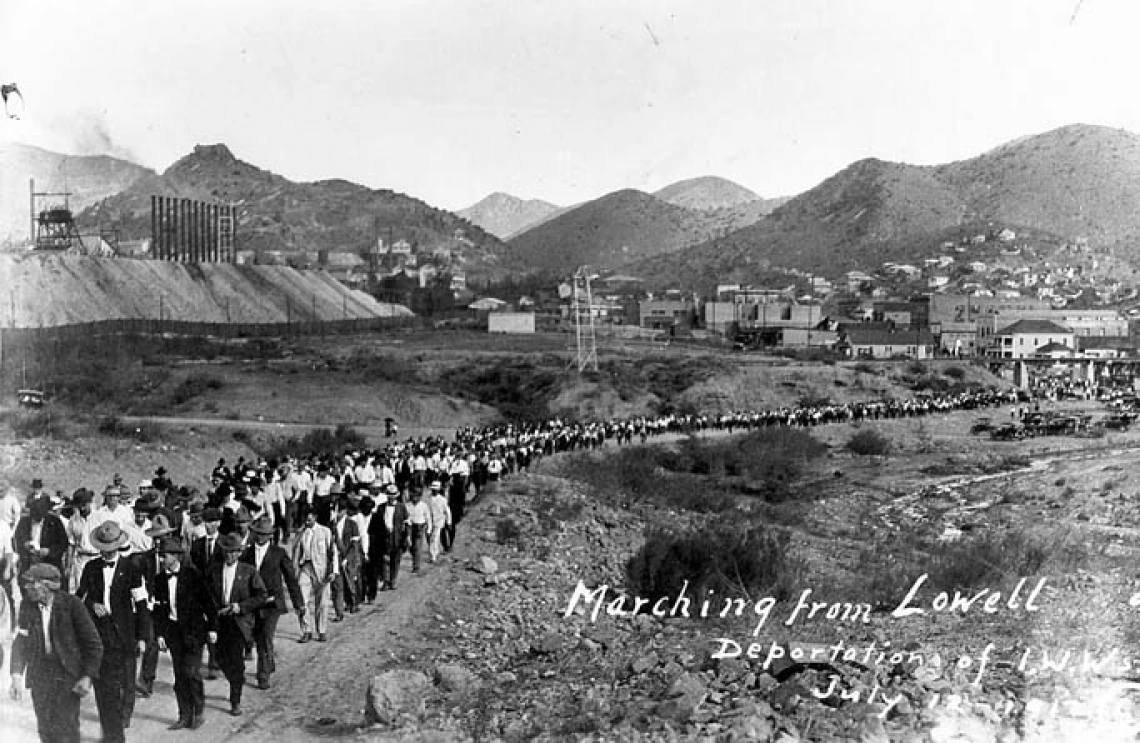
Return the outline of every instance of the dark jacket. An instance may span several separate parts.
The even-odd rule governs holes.
[[[372,556],[378,557],[402,549],[404,544],[408,537],[406,525],[407,521],[407,508],[402,502],[397,502],[393,516],[393,527],[391,531],[387,528],[384,517],[387,504],[380,505],[373,513],[369,525],[369,531],[370,541],[369,550]]]
[[[220,531],[214,538],[213,549],[211,555],[206,554],[207,543],[208,537],[203,536],[193,540],[189,553],[189,559],[202,575],[208,575],[213,564],[221,564],[224,560],[224,554],[218,546],[218,540],[221,535]]]
[[[49,631],[54,651],[67,675],[65,682],[71,687],[83,676],[97,678],[103,655],[103,646],[98,632],[81,600],[63,591],[54,591]],[[17,634],[12,644],[11,674],[24,674],[27,689],[59,681],[46,672],[51,668],[45,661],[40,607],[32,601],[23,601],[20,607]]]
[[[54,565],[63,572],[63,559],[69,545],[69,541],[62,521],[54,514],[49,513],[44,517],[39,546],[48,550],[48,555],[44,558],[32,555],[28,550],[27,544],[31,537],[32,520],[30,516],[23,516],[16,526],[13,537],[14,545],[19,556],[21,572],[33,564],[44,562]]]
[[[123,556],[117,559],[110,588],[110,616],[97,617],[92,606],[104,602],[104,562],[102,558],[91,560],[84,567],[75,595],[84,602],[99,633],[105,652],[133,653],[138,640],[149,641],[152,637],[149,597],[142,572],[136,560]]]
[[[156,634],[168,638],[174,633],[178,633],[194,645],[206,644],[208,632],[217,631],[217,609],[202,573],[188,561],[183,563],[178,574],[175,601],[178,618],[177,624],[171,621],[170,612],[169,576],[164,570],[157,573],[155,579],[154,608],[152,612]]]
[[[239,561],[236,565],[237,570],[231,590],[228,604],[238,604],[240,610],[237,615],[219,616],[219,629],[229,620],[235,623],[247,642],[251,641],[256,611],[262,608],[268,596],[267,589],[258,572],[250,564]],[[223,571],[224,563],[219,562],[212,565],[208,574],[207,583],[214,603],[220,611],[226,607],[223,595]]]
[[[260,566],[260,576],[269,594],[269,598],[259,611],[263,616],[273,612],[278,614],[285,613],[287,609],[285,598],[286,589],[293,609],[303,607],[304,603],[293,563],[286,550],[276,545],[270,544]],[[241,562],[255,566],[255,547],[251,544],[242,554]]]

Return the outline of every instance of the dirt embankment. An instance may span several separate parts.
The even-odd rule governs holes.
[[[283,266],[215,264],[182,264],[174,262],[50,254],[0,255],[0,287],[6,288],[10,298],[0,306],[0,325],[17,328],[66,325],[113,319],[176,320],[215,323],[274,323],[324,321],[411,316],[411,311],[401,305],[382,303],[362,292],[350,289],[323,271],[302,271]]]

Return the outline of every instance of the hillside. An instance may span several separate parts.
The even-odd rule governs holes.
[[[162,173],[137,181],[126,190],[81,213],[79,222],[88,225],[120,224],[124,240],[150,236],[150,197],[154,194],[234,202],[238,206],[239,218],[236,241],[238,250],[321,251],[362,251],[373,245],[378,237],[408,240],[423,250],[448,249],[479,266],[493,266],[504,247],[499,239],[449,212],[432,207],[418,199],[388,190],[375,190],[340,179],[299,184],[236,158],[225,145],[199,146]]]
[[[497,192],[490,195],[473,205],[455,213],[491,234],[505,240],[534,226],[562,208],[538,199],[524,200],[506,193]]]
[[[1140,235],[1140,216],[1134,208],[1140,201],[1140,136],[1119,130],[1076,124],[1005,145],[968,160],[927,167],[869,159],[854,163],[807,192],[788,201],[763,220],[670,257],[657,257],[626,266],[624,270],[663,282],[680,275],[694,284],[732,277],[743,280],[773,265],[835,276],[848,269],[875,267],[884,260],[912,261],[933,255],[941,240],[956,238],[984,226],[1021,226],[1065,240],[1086,237],[1096,247],[1130,246]]]
[[[676,182],[651,194],[667,203],[691,209],[710,210],[735,207],[761,198],[752,191],[729,180],[714,176],[704,176]]]
[[[62,254],[31,253],[20,255],[0,255],[0,286],[14,287],[12,310],[4,309],[4,325],[18,328],[63,325],[113,319],[159,319],[223,323],[272,323],[292,321],[357,319],[412,315],[404,306],[377,302],[365,293],[349,289],[324,272],[295,270],[290,267],[222,264],[182,264],[173,262],[78,256]]]
[[[127,188],[141,179],[154,175],[153,171],[130,162],[106,156],[79,156],[62,154],[20,144],[0,144],[0,242],[24,243],[29,237],[29,179],[34,179],[37,192],[68,192],[72,194],[69,200],[72,210],[78,212],[102,200]]]
[[[640,258],[674,251],[710,238],[717,232],[717,220],[709,214],[672,205],[643,192],[623,189],[584,204],[521,234],[509,241],[510,257],[514,266],[526,270],[573,271],[576,267],[587,264],[598,269],[609,268]]]

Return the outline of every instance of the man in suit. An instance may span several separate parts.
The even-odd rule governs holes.
[[[154,518],[151,528],[146,531],[145,535],[152,540],[152,549],[131,555],[142,573],[148,594],[152,597],[155,596],[156,578],[160,568],[162,559],[158,551],[158,540],[163,537],[172,536],[176,533],[176,529],[163,514],[159,513]],[[153,692],[153,683],[156,677],[159,652],[156,635],[148,639],[147,644],[142,656],[139,673],[139,680],[136,686],[136,695],[149,698]]]
[[[33,565],[21,576],[23,601],[20,607],[17,633],[12,646],[10,693],[13,699],[21,699],[21,687],[30,688],[40,739],[45,742],[78,743],[80,700],[91,691],[93,678],[98,675],[103,653],[101,638],[81,600],[61,590],[62,576],[60,569],[48,562]]]
[[[189,559],[202,576],[208,576],[214,564],[221,564],[223,560],[223,552],[218,545],[223,514],[222,509],[214,506],[204,509],[202,516],[205,535],[194,540],[190,546]],[[208,648],[208,662],[206,680],[216,680],[219,667],[215,655],[214,644],[210,642]]]
[[[326,642],[326,599],[329,584],[339,575],[338,558],[334,540],[330,529],[318,523],[317,508],[308,508],[304,516],[304,525],[293,544],[293,561],[298,570],[298,580],[306,613],[299,615],[302,635],[298,642],[305,643],[314,639],[308,617],[312,617],[317,634],[317,641]]]
[[[149,599],[142,571],[136,561],[120,554],[120,549],[127,545],[129,537],[116,521],[106,521],[93,530],[90,536],[91,545],[101,554],[101,558],[86,563],[75,595],[86,605],[104,647],[98,676],[93,683],[105,743],[125,743],[125,729],[129,727],[134,705],[137,657],[142,654],[152,631],[150,622]]]
[[[386,487],[388,502],[374,513],[369,525],[370,533],[370,549],[372,556],[380,570],[380,578],[384,582],[380,590],[393,590],[396,586],[402,553],[407,544],[407,511],[405,505],[400,502],[398,488],[392,483]]]
[[[266,690],[270,689],[270,676],[275,670],[275,655],[274,638],[279,617],[286,612],[285,595],[287,589],[290,602],[297,613],[299,622],[304,622],[305,606],[293,564],[286,549],[271,543],[276,529],[268,516],[263,516],[252,523],[250,530],[254,543],[242,553],[241,560],[257,568],[269,594],[269,598],[255,616],[253,635],[257,650],[257,668],[256,675],[259,689]]]
[[[184,728],[197,729],[203,724],[205,699],[201,668],[203,649],[207,642],[216,642],[218,625],[217,611],[204,577],[186,557],[184,547],[179,539],[168,537],[160,540],[157,548],[162,560],[162,570],[156,575],[153,616],[159,649],[170,652],[174,676],[174,687],[178,708],[178,719],[169,729],[176,730]]]
[[[256,569],[251,565],[239,561],[244,547],[242,538],[235,532],[219,537],[219,544],[224,554],[223,562],[211,565],[207,581],[212,599],[217,607],[218,625],[215,658],[229,684],[229,698],[232,716],[239,716],[243,713],[240,706],[245,677],[245,646],[251,642],[256,611],[263,606],[268,596],[265,585]]]
[[[22,569],[41,562],[45,562],[55,566],[63,575],[63,560],[69,545],[67,534],[62,522],[55,514],[51,513],[51,502],[45,495],[29,502],[29,514],[21,519],[17,525],[14,536],[15,545]]]
[[[350,516],[355,510],[348,496],[342,496],[338,504],[336,515],[331,528],[337,553],[340,559],[340,568],[338,577],[331,584],[332,601],[335,614],[333,622],[343,621],[345,612],[357,613],[361,599],[361,594],[359,577],[361,568],[361,537],[358,524]]]

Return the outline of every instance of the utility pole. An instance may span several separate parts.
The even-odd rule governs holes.
[[[575,305],[575,319],[577,346],[577,366],[580,373],[588,366],[592,366],[593,372],[598,370],[597,361],[596,340],[591,285],[592,276],[588,273],[588,266],[582,266],[575,273],[573,279],[573,298]],[[585,294],[589,320],[587,341],[588,348],[584,347],[583,340],[583,326],[581,314],[581,298],[582,292],[579,288],[580,281]]]

